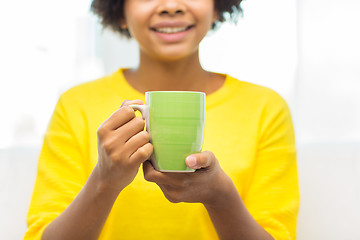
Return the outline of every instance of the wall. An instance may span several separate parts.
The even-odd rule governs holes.
[[[299,72],[296,84],[296,101],[297,105],[296,114],[298,137],[301,142],[338,141],[360,141],[360,48],[359,44],[360,38],[359,24],[360,20],[360,2],[356,0],[331,1],[323,0],[301,0],[299,4]]]
[[[355,0],[334,1],[322,0],[298,0],[299,63],[296,83],[295,102],[296,109],[295,114],[297,139],[299,144],[299,161],[298,161],[302,201],[299,218],[298,239],[322,239],[335,240],[339,239],[350,240],[360,239],[360,234],[358,230],[360,219],[360,148],[360,35],[359,27],[360,19],[360,2]]]

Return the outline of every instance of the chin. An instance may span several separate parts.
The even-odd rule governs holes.
[[[173,62],[181,60],[186,58],[188,56],[186,55],[180,55],[172,54],[174,55],[171,55],[161,56],[157,58],[161,61],[168,62]]]
[[[161,60],[162,61],[178,61],[193,56],[198,56],[197,51],[197,50],[190,51],[187,49],[188,50],[182,49],[176,49],[178,50],[168,51],[163,51],[161,54],[157,55],[157,59]]]

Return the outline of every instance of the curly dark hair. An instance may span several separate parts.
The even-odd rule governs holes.
[[[100,18],[101,23],[104,28],[109,28],[116,32],[131,39],[131,36],[128,29],[121,28],[120,24],[120,20],[124,18],[124,13],[123,8],[125,0],[93,0],[91,4],[90,10],[96,15]],[[229,21],[236,23],[238,18],[238,17],[242,15],[242,9],[240,5],[243,0],[214,0],[215,8],[218,13],[218,20],[212,25],[212,29],[217,28],[221,22]]]

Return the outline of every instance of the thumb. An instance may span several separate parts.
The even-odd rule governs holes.
[[[210,167],[215,164],[217,160],[216,159],[215,155],[211,152],[209,151],[205,151],[200,153],[190,155],[185,159],[186,165],[190,168],[195,169],[206,168]]]

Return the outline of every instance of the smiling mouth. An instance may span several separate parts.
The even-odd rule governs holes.
[[[168,34],[172,34],[186,31],[192,28],[194,26],[190,26],[186,27],[166,27],[156,28],[152,28],[150,29],[156,32]]]

